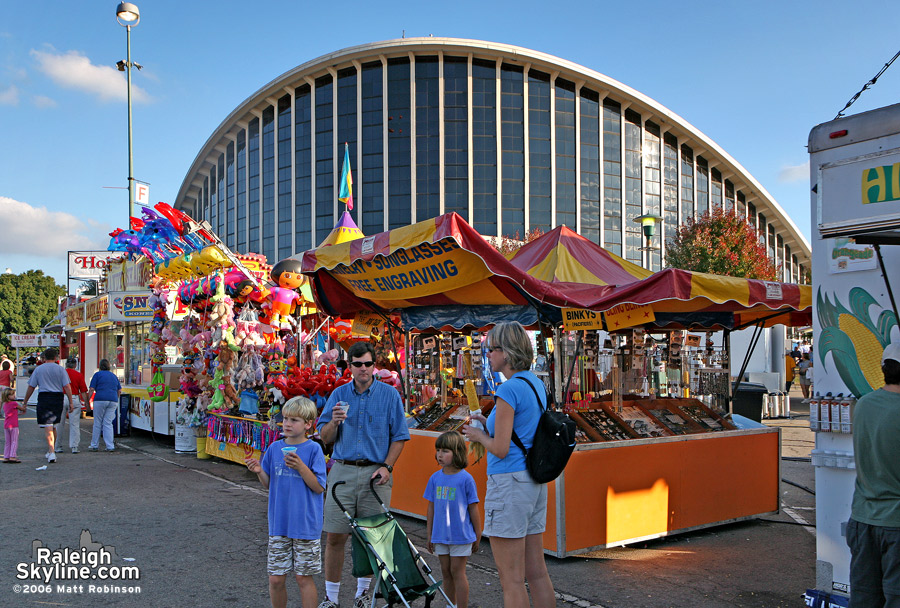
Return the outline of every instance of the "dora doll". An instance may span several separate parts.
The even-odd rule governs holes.
[[[292,259],[286,259],[278,262],[272,269],[270,274],[272,281],[277,285],[270,290],[271,304],[270,325],[277,328],[283,324],[282,317],[288,317],[301,297],[297,291],[306,279],[301,273],[301,261]]]

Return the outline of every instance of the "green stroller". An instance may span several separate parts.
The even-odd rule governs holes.
[[[410,608],[410,603],[421,597],[425,597],[425,608],[429,608],[436,592],[440,591],[449,606],[453,606],[439,582],[432,577],[432,571],[378,495],[374,486],[375,479],[371,479],[369,487],[382,509],[382,513],[354,519],[337,497],[336,487],[346,482],[336,482],[332,487],[332,495],[335,502],[349,520],[351,528],[353,564],[353,577],[378,576],[377,590],[372,599],[371,608],[375,608],[377,596],[381,596],[389,607],[400,601],[406,608]],[[423,576],[423,571],[430,583]]]

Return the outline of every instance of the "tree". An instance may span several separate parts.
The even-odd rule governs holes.
[[[9,334],[36,334],[57,315],[59,298],[65,295],[65,288],[56,284],[54,278],[44,275],[42,270],[30,270],[20,274],[0,274],[0,353],[7,353],[11,351]]]
[[[508,257],[524,245],[538,238],[544,234],[543,230],[539,228],[533,228],[526,232],[524,238],[520,238],[518,230],[513,237],[504,236],[494,240],[493,245],[498,251]]]
[[[767,280],[777,280],[780,268],[769,259],[766,248],[760,241],[762,235],[747,219],[717,205],[711,212],[706,212],[698,218],[689,218],[666,247],[666,262],[669,267],[736,277]]]

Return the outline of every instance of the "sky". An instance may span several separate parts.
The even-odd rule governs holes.
[[[150,201],[172,203],[200,147],[230,112],[262,86],[308,60],[353,45],[412,36],[458,37],[513,44],[569,60],[620,81],[670,109],[716,142],[766,188],[810,241],[810,211],[807,139],[811,128],[834,117],[847,101],[900,50],[897,36],[900,14],[892,0],[859,0],[855,3],[814,0],[738,2],[730,0],[678,2],[649,0],[634,4],[573,0],[561,4],[542,1],[366,2],[316,3],[294,0],[273,4],[224,0],[205,4],[182,0],[137,0],[142,19],[131,35],[132,59],[144,67],[132,73],[134,176],[150,185]],[[40,269],[65,286],[67,250],[106,250],[109,232],[128,223],[126,76],[114,67],[126,54],[126,30],[115,21],[116,1],[0,0],[0,272]],[[900,101],[900,59],[846,113],[853,114]],[[191,9],[207,6],[201,15]]]

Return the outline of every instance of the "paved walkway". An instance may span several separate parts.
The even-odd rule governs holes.
[[[810,458],[810,452],[815,446],[815,434],[809,427],[809,405],[802,402],[803,398],[799,387],[793,385],[789,395],[791,403],[790,418],[763,419],[763,425],[782,428],[782,458]]]

